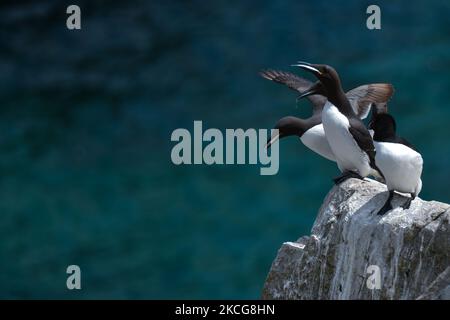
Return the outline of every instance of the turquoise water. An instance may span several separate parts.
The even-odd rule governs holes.
[[[205,128],[270,128],[280,117],[288,115],[307,116],[309,111],[305,100],[296,104],[294,93],[258,77],[257,71],[270,67],[293,71],[288,65],[298,60],[329,63],[337,68],[347,89],[369,82],[392,82],[396,91],[389,108],[397,119],[399,132],[419,148],[425,160],[422,199],[449,202],[450,156],[449,148],[450,48],[450,4],[446,1],[379,1],[382,12],[382,31],[369,31],[365,26],[367,1],[349,1],[344,4],[318,0],[313,2],[299,1],[216,1],[209,3],[202,1],[158,1],[117,4],[79,2],[82,12],[82,31],[68,31],[65,27],[65,3],[48,1],[26,4],[2,5],[0,12],[0,91],[2,104],[0,114],[0,298],[258,298],[266,275],[281,243],[308,234],[322,200],[332,185],[331,180],[337,173],[335,165],[311,153],[294,138],[283,140],[280,146],[280,170],[277,176],[259,176],[259,166],[174,166],[170,160],[170,132],[181,127],[192,130],[193,120],[202,120]],[[66,290],[66,266],[77,263],[82,269],[82,291]]]

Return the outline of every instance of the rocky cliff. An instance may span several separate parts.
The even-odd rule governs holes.
[[[304,236],[294,242],[286,242],[281,246],[268,274],[262,294],[263,299],[450,299],[450,205],[434,201],[424,201],[418,198],[412,202],[410,209],[404,210],[398,207],[406,199],[400,195],[395,195],[393,203],[395,209],[382,216],[376,214],[388,196],[385,185],[371,180],[362,181],[351,178],[339,186],[335,186],[328,194],[318,214],[310,236]]]

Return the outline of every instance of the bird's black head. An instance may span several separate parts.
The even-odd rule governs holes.
[[[301,137],[306,130],[305,124],[303,120],[299,118],[291,116],[286,117],[282,118],[275,124],[274,129],[278,129],[278,134],[273,135],[267,143],[266,147],[268,148],[274,143],[278,140],[285,137],[295,135]]]
[[[380,113],[372,112],[372,116],[368,128],[374,131],[373,139],[376,141],[384,141],[387,139],[392,138],[396,136],[396,124],[395,120],[393,116],[387,113]]]
[[[342,91],[343,93],[340,79],[338,74],[334,68],[328,65],[322,64],[312,64],[304,62],[299,62],[292,66],[297,66],[307,71],[312,73],[318,80],[312,87],[300,95],[300,98],[315,94],[320,94],[326,96],[330,101],[337,97]]]

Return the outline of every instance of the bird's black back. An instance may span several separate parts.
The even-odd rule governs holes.
[[[381,141],[377,140],[374,138],[375,141],[380,142],[386,142],[397,143],[402,144],[418,152],[418,151],[414,145],[413,145],[408,141],[404,138],[397,135],[396,135],[393,137],[386,138]]]
[[[374,130],[373,140],[379,142],[384,142],[397,143],[402,144],[416,151],[418,150],[408,141],[404,138],[397,135],[396,132],[396,123],[394,118],[392,115],[385,113],[379,114],[372,114],[372,118],[369,125],[370,129]]]

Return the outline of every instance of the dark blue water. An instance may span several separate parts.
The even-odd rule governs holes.
[[[270,128],[278,118],[288,115],[308,116],[307,101],[295,104],[295,93],[258,77],[257,71],[268,67],[292,70],[289,65],[298,60],[327,63],[337,67],[346,89],[368,82],[392,82],[397,90],[389,108],[397,119],[399,132],[420,149],[425,160],[422,198],[449,202],[450,158],[449,145],[450,89],[450,3],[446,1],[378,1],[382,11],[382,31],[369,31],[365,26],[369,1],[291,1],[137,1],[118,4],[102,1],[78,1],[82,11],[82,30],[69,32],[65,26],[67,2],[46,1],[0,5],[0,298],[258,298],[267,272],[279,246],[309,232],[321,202],[331,186],[331,178],[338,173],[335,165],[311,153],[293,137],[280,143],[280,170],[277,176],[259,176],[259,166],[174,166],[170,160],[170,133],[179,126],[192,130],[193,120],[202,120],[205,128]],[[66,289],[66,266],[78,264],[82,271],[82,291],[71,292]]]

